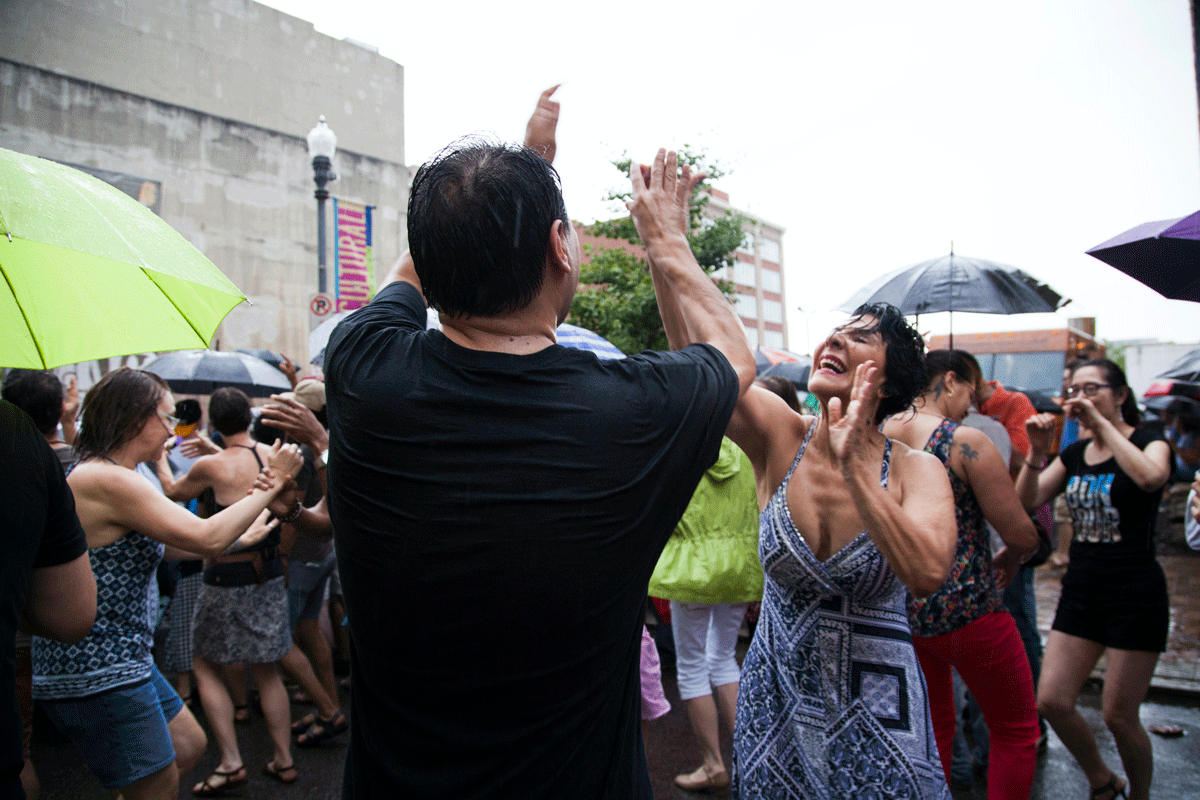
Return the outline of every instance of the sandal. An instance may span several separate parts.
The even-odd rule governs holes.
[[[290,784],[296,781],[298,776],[298,772],[294,764],[286,767],[277,767],[273,761],[264,765],[262,770],[265,775],[282,784]]]
[[[1127,785],[1124,781],[1118,786],[1117,782],[1119,778],[1114,772],[1106,784],[1091,791],[1091,800],[1114,800],[1121,798],[1127,800]]]
[[[317,722],[318,718],[316,713],[309,713],[291,724],[291,731],[293,736],[298,736],[307,732],[309,728]]]
[[[331,719],[326,720],[318,718],[307,730],[296,739],[296,746],[303,748],[309,748],[317,746],[322,742],[348,730],[349,724],[343,712],[339,711]]]
[[[1155,724],[1148,726],[1147,731],[1168,738],[1173,738],[1183,736],[1185,732],[1183,728],[1177,725],[1169,724]]]
[[[244,765],[228,772],[218,769],[214,769],[213,773],[201,783],[192,788],[192,794],[201,797],[210,797],[223,795],[229,790],[245,785],[248,780]],[[219,783],[214,779],[220,779]]]
[[[233,718],[236,723],[245,724],[252,721],[252,713],[248,703],[244,704],[234,705],[234,713]]]

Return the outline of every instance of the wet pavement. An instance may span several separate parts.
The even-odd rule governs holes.
[[[1151,735],[1155,759],[1155,775],[1151,796],[1157,800],[1181,800],[1200,796],[1200,585],[1200,557],[1180,545],[1175,525],[1164,519],[1159,547],[1172,601],[1172,621],[1168,648],[1155,674],[1149,699],[1141,706],[1143,724],[1175,724],[1185,731],[1178,739]],[[239,727],[239,737],[250,780],[247,786],[229,793],[228,797],[321,800],[339,798],[346,739],[345,735],[313,750],[295,750],[295,760],[301,775],[295,784],[283,787],[261,774],[259,767],[271,758],[271,747],[262,718],[257,716],[247,725]],[[656,800],[701,797],[675,788],[672,776],[693,770],[698,764],[698,752],[677,692],[672,662],[664,657],[664,690],[673,707],[668,715],[652,723],[647,743],[648,761]],[[69,742],[54,739],[43,716],[35,731],[34,761],[41,776],[44,800],[107,798],[108,794],[96,783]],[[1082,773],[1057,737],[1051,732],[1046,753],[1040,757],[1032,797],[1041,800],[1088,797],[1088,788]],[[1101,717],[1099,688],[1104,669],[1100,666],[1081,697],[1080,709],[1096,735],[1102,754],[1111,766],[1119,769],[1119,758]],[[1062,571],[1039,569],[1035,581],[1042,634],[1047,634],[1053,617]],[[217,756],[212,743],[200,766],[182,778],[179,798],[191,798],[190,787],[204,778],[216,763]],[[954,791],[955,800],[986,797],[985,777],[978,773],[972,790]],[[723,733],[723,748],[728,758],[731,737]],[[312,710],[306,706],[293,706],[295,717]],[[740,656],[748,643],[743,638]]]

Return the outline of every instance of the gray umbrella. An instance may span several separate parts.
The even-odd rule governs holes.
[[[1055,311],[1070,302],[1052,289],[1021,270],[1000,263],[951,254],[890,272],[868,284],[840,306],[839,310],[850,312],[864,303],[886,303],[896,306],[906,315],[956,311],[995,314],[1046,313]]]
[[[163,378],[174,392],[207,395],[222,387],[239,388],[251,397],[266,397],[292,388],[288,379],[279,369],[256,357],[237,352],[201,350],[166,352],[141,367]]]

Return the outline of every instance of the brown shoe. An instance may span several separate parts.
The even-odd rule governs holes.
[[[683,790],[695,792],[727,788],[731,783],[728,771],[723,768],[719,770],[711,772],[702,764],[694,773],[677,775],[674,780],[675,784]]]

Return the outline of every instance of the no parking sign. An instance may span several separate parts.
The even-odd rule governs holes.
[[[310,331],[316,328],[319,324],[327,319],[333,311],[333,302],[328,294],[318,293],[312,296],[309,303],[310,319]]]

